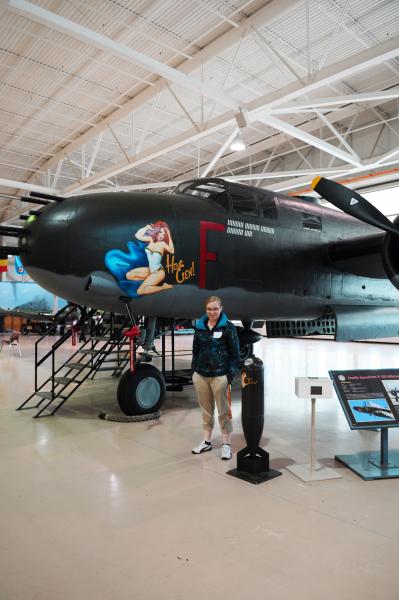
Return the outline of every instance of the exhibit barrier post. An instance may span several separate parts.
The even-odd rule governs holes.
[[[383,428],[385,429],[381,429],[381,437],[380,444],[381,454],[380,458],[381,466],[383,467],[387,467],[389,466],[388,461],[388,428]]]
[[[316,435],[316,398],[311,398],[311,442],[310,463],[310,467],[313,472],[315,465],[315,457]]]

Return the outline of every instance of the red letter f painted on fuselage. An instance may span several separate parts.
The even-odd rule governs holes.
[[[208,261],[217,261],[217,254],[214,252],[209,252],[207,249],[207,230],[213,230],[225,232],[226,230],[226,226],[222,224],[212,222],[204,221],[200,221],[200,262],[199,285],[202,289],[206,287],[206,270]]]

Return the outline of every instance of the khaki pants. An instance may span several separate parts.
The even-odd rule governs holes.
[[[214,426],[214,417],[215,403],[218,411],[218,419],[222,433],[227,434],[232,433],[232,423],[230,409],[227,397],[228,383],[226,375],[215,377],[204,377],[194,371],[192,379],[197,395],[200,406],[202,410],[203,428],[207,430],[212,430]]]

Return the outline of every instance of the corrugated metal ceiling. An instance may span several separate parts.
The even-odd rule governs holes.
[[[201,173],[235,127],[229,106],[173,81],[166,82],[153,70],[76,38],[74,32],[63,33],[46,24],[34,22],[28,13],[18,14],[6,4],[0,5],[0,178],[45,185],[51,184],[61,192],[74,184],[76,188],[90,176],[99,175],[93,186],[121,186],[147,182],[178,180],[188,174]],[[229,1],[211,0],[163,0],[127,1],[105,0],[35,0],[32,4],[109,38],[114,42],[179,70],[237,99],[244,110],[256,99],[267,103],[272,93],[276,99],[290,86],[307,85],[319,76],[318,69],[334,68],[341,60],[349,60],[368,48],[373,50],[399,35],[399,2],[378,0]],[[241,159],[227,148],[215,169],[229,173],[229,163],[242,173],[267,165],[274,141],[290,149],[297,164],[300,156],[294,149],[304,144],[264,124],[260,127],[254,122],[246,133],[248,143],[254,145],[254,155]],[[304,97],[318,98],[389,89],[399,84],[397,60],[390,60],[336,81],[333,85],[315,89]],[[397,110],[397,102],[353,103],[353,112],[363,112],[365,122],[383,125]],[[308,122],[310,129],[320,116],[314,112],[279,116],[288,123],[302,127]],[[338,147],[340,142],[322,122],[313,133]],[[118,170],[128,157],[137,166],[101,178],[102,171],[113,166]],[[201,132],[218,118],[221,126],[205,135]],[[17,189],[2,185],[0,193],[16,195]],[[340,123],[339,112],[335,107],[330,113],[331,121]],[[267,166],[281,170],[276,157]],[[182,135],[192,140],[176,147]],[[395,122],[389,121],[385,128],[398,130]],[[219,45],[217,51],[208,50],[212,41]],[[105,126],[105,118],[110,119],[112,130]],[[227,38],[235,32],[237,36],[232,42]],[[259,16],[268,9],[268,18]],[[154,157],[160,146],[164,152]]]

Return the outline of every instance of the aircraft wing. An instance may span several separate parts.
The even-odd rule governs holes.
[[[359,276],[375,278],[387,278],[387,273],[383,266],[382,251],[383,241],[386,233],[379,234],[340,240],[330,243],[327,250],[329,260],[338,268],[343,271]]]
[[[5,316],[3,317],[10,316],[16,316],[34,321],[49,322],[53,321],[53,315],[39,312],[31,312],[21,311],[14,309],[7,310],[0,308],[0,315]]]

